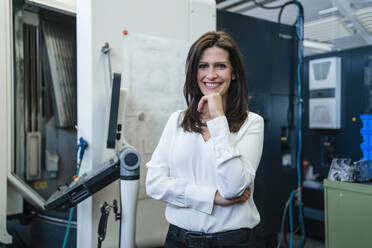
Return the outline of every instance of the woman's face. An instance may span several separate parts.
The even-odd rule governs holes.
[[[203,52],[198,63],[197,78],[198,85],[203,95],[207,95],[213,93],[219,93],[225,101],[227,98],[228,88],[229,88],[231,81],[235,79],[235,75],[233,75],[233,69],[230,62],[229,57],[229,53],[225,50],[221,48],[215,46],[206,49]]]

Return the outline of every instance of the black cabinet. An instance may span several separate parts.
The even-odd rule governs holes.
[[[291,191],[296,187],[297,183],[296,171],[294,165],[284,168],[282,164],[281,136],[283,127],[289,127],[290,133],[295,134],[296,130],[291,121],[294,117],[295,106],[294,108],[295,91],[297,83],[296,79],[297,61],[297,40],[294,26],[284,25],[224,11],[217,11],[217,29],[226,31],[231,34],[236,41],[243,55],[247,75],[250,100],[249,106],[250,110],[263,116],[265,120],[265,132],[263,154],[256,176],[255,185],[254,199],[261,216],[261,222],[257,228],[257,234],[261,237],[274,237],[280,230],[280,223],[283,209]],[[292,152],[296,152],[296,140],[292,138]]]

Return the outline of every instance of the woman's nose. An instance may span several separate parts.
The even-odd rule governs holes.
[[[209,68],[208,73],[207,75],[208,79],[213,79],[217,77],[217,74],[215,69],[213,68]]]

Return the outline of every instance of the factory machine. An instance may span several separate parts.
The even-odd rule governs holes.
[[[281,229],[281,220],[286,201],[292,189],[296,187],[296,164],[295,160],[297,149],[297,124],[296,87],[296,69],[298,58],[298,41],[296,34],[295,26],[287,25],[224,11],[217,11],[217,28],[231,33],[236,40],[242,52],[248,79],[249,103],[249,109],[261,115],[265,121],[265,132],[263,152],[262,158],[256,174],[254,200],[262,219],[255,231],[258,237],[266,247],[277,247],[277,235]]]
[[[310,56],[305,59],[304,72],[304,113],[304,132],[308,135],[304,136],[304,158],[307,162],[307,167],[313,171],[304,182],[304,215],[308,235],[324,239],[325,235],[324,190],[323,179],[328,177],[333,158],[346,158],[353,162],[358,161],[366,157],[361,148],[362,142],[369,143],[361,137],[362,122],[359,115],[372,114],[372,46],[356,48]]]
[[[281,219],[286,200],[292,188],[296,187],[296,172],[294,168],[297,145],[296,141],[298,110],[296,104],[297,95],[294,88],[296,85],[296,71],[298,42],[295,27],[223,11],[217,11],[217,29],[229,31],[236,40],[242,52],[247,72],[250,102],[249,109],[265,117],[265,135],[263,153],[256,177],[254,199],[261,216],[261,222],[255,231],[260,239],[264,240],[267,247],[275,247],[276,235],[281,229]],[[328,177],[333,158],[346,158],[354,162],[366,157],[362,150],[363,144],[370,148],[370,140],[363,140],[361,135],[362,123],[360,115],[372,114],[372,46],[363,47],[309,56],[304,59],[303,68],[303,142],[302,159],[303,181],[303,213],[306,235],[321,239],[325,238],[324,192],[323,179]],[[285,221],[285,231],[289,229],[289,224]]]
[[[92,1],[0,0],[0,77],[0,177],[0,244],[27,244],[33,247],[47,247],[62,246],[67,228],[71,228],[66,247],[97,247],[97,231],[102,214],[101,210],[104,203],[112,204],[114,200],[120,201],[119,184],[117,180],[89,197],[83,191],[74,198],[78,204],[73,210],[69,210],[69,204],[61,206],[58,210],[45,209],[45,205],[55,192],[67,184],[72,187],[72,179],[85,181],[84,175],[96,175],[116,154],[115,149],[107,149],[107,143],[111,93],[114,72],[121,75],[121,88],[127,88],[125,109],[118,110],[125,114],[121,132],[129,143],[136,148],[142,159],[142,165],[148,161],[170,113],[184,107],[182,92],[185,56],[191,42],[207,31],[216,29],[216,17],[215,2],[211,0],[155,1]],[[137,211],[133,230],[120,230],[136,234],[134,243],[140,247],[163,244],[167,228],[164,216],[165,204],[146,197],[143,176],[139,180]],[[118,248],[120,225],[113,216],[107,219],[106,237],[102,246]],[[80,138],[86,143],[84,156],[77,159],[83,145]],[[128,204],[121,204],[119,212],[123,213]],[[146,175],[145,166],[140,166],[141,175]]]

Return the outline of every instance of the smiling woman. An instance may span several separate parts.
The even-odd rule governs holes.
[[[217,32],[208,32],[198,39],[192,46],[189,51],[186,63],[186,79],[184,89],[184,94],[188,107],[185,112],[184,118],[182,124],[183,130],[202,133],[202,128],[203,124],[199,117],[198,104],[202,97],[214,93],[218,93],[222,96],[223,102],[224,112],[229,124],[229,128],[231,132],[237,132],[247,117],[248,107],[248,92],[247,83],[242,56],[235,42],[229,34],[221,31]]]
[[[227,51],[218,47],[212,47],[205,50],[202,55],[200,59],[198,68],[197,77],[199,87],[204,96],[213,93],[219,93],[222,97],[224,102],[226,103],[227,97],[227,92],[231,82],[235,77],[232,73],[232,68],[229,59],[229,55]]]
[[[187,109],[177,111],[170,116],[157,147],[147,165],[146,191],[149,196],[167,202],[166,218],[170,225],[164,247],[259,247],[255,239],[254,228],[260,221],[260,216],[252,198],[255,174],[262,155],[264,123],[261,116],[248,111],[248,99],[247,84],[241,55],[233,39],[226,32],[208,32],[202,36],[191,46],[186,63],[186,79],[184,87],[184,94],[187,104]]]

